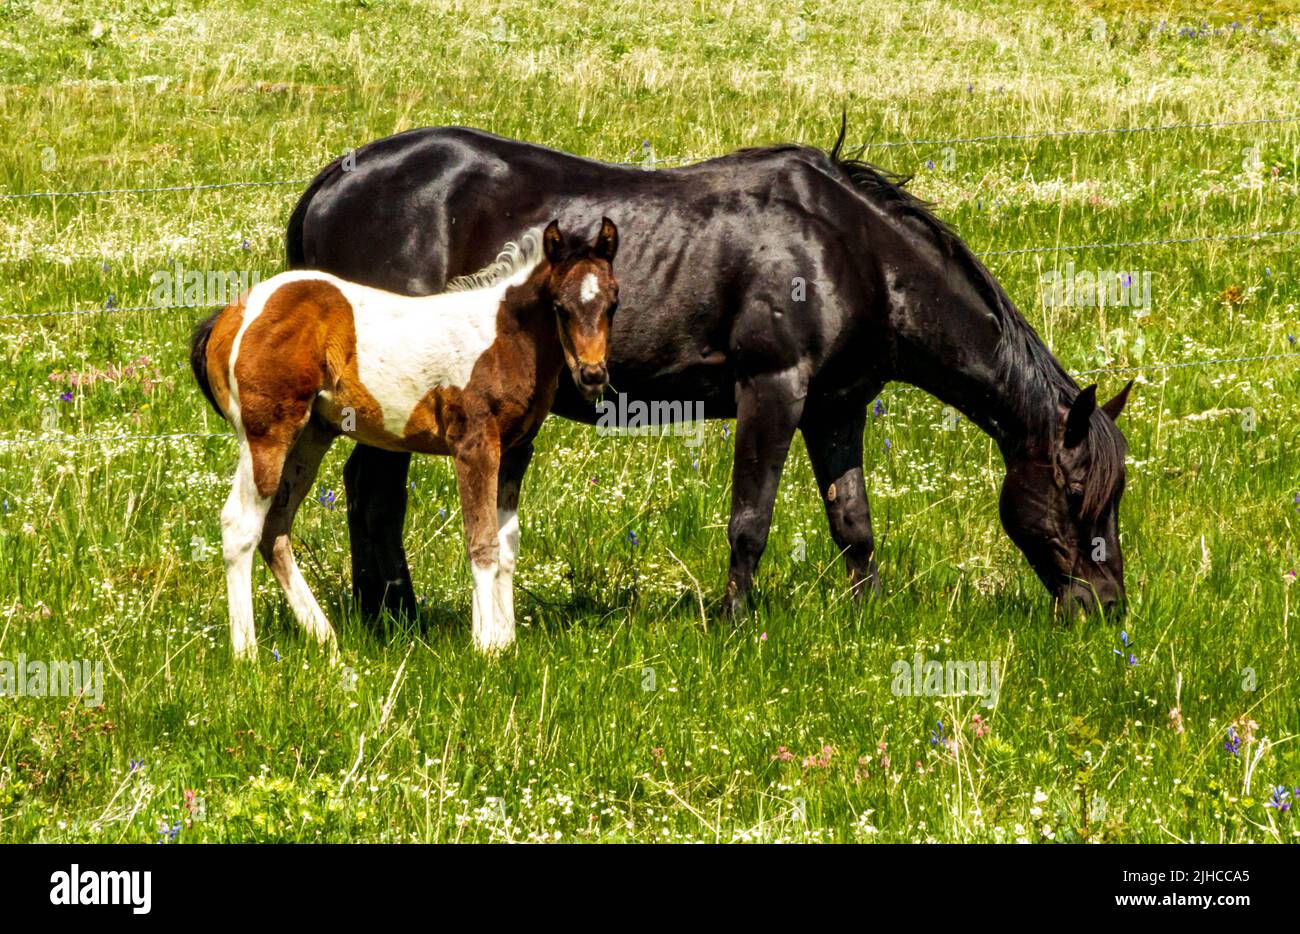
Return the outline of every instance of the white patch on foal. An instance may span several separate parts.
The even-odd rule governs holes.
[[[580,291],[579,296],[581,301],[586,305],[596,298],[599,288],[597,277],[592,273],[588,273],[583,279],[580,285]]]

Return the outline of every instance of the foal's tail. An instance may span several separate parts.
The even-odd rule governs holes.
[[[195,326],[191,339],[191,350],[190,357],[191,367],[199,387],[214,410],[225,419],[226,416],[219,406],[210,384],[208,375],[207,354],[208,345],[214,325],[224,309],[218,309]]]

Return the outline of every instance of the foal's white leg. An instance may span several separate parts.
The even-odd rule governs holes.
[[[221,513],[223,552],[226,570],[232,648],[236,659],[254,659],[257,649],[253,614],[251,570],[254,552],[262,535],[263,527],[273,499],[259,495],[254,480],[252,454],[246,441],[241,435],[239,463],[230,494]]]
[[[497,636],[507,646],[515,639],[515,621],[513,591],[513,579],[520,543],[520,529],[516,510],[497,509],[499,559],[495,585],[495,611]]]
[[[289,535],[296,512],[314,482],[319,466],[333,439],[333,433],[313,422],[309,421],[297,438],[286,459],[281,475],[280,485],[264,526],[260,548],[263,556],[283,590],[297,621],[320,643],[329,645],[331,661],[337,660],[337,639],[333,629],[297,565],[291,547]]]
[[[497,624],[496,615],[496,582],[499,566],[497,562],[482,564],[472,561],[471,566],[473,581],[472,616],[473,627],[473,638],[476,648],[484,652],[494,652],[509,646],[510,640],[502,640]]]

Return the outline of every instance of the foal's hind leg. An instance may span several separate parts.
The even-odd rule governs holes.
[[[336,433],[313,420],[309,420],[286,457],[281,474],[280,483],[264,525],[260,545],[260,552],[283,589],[297,621],[319,642],[330,646],[332,659],[337,656],[337,640],[333,629],[310,589],[295,561],[291,547],[289,535],[297,510],[313,484],[320,464]]]
[[[844,556],[852,594],[859,596],[868,590],[878,591],[880,587],[874,552],[874,539],[863,471],[863,439],[867,405],[875,393],[855,393],[841,400],[809,400],[801,427],[816,480],[825,508],[833,541]]]
[[[229,496],[221,513],[223,552],[226,570],[232,649],[237,659],[255,659],[257,649],[253,614],[251,570],[254,550],[261,536],[265,519],[273,498],[259,494],[254,478],[254,461],[250,446],[241,433],[239,463]]]

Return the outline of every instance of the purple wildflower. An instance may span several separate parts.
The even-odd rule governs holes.
[[[1224,744],[1224,749],[1234,756],[1238,756],[1242,740],[1233,727],[1229,725],[1227,733],[1227,739]]]
[[[1284,813],[1290,810],[1292,804],[1291,797],[1291,793],[1285,786],[1277,786],[1273,790],[1269,800],[1264,806],[1275,808],[1279,814]]]
[[[64,402],[72,402],[74,395],[71,389],[59,394],[60,400]]]
[[[317,500],[323,506],[332,510],[335,508],[336,498],[335,492],[331,489],[326,489],[322,488],[318,494]]]

